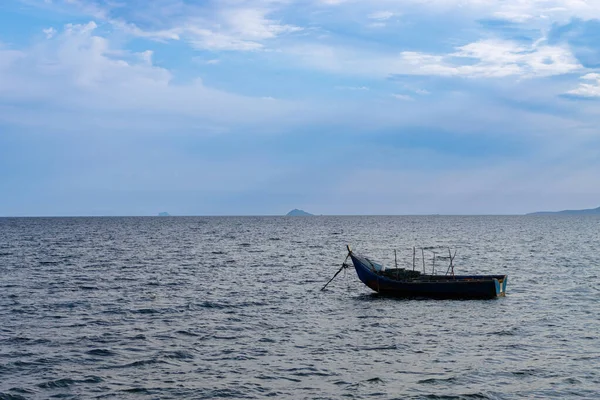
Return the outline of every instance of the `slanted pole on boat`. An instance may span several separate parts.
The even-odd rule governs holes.
[[[422,252],[422,259],[423,271],[424,275],[426,273],[425,266],[424,250],[425,249],[421,248]]]
[[[413,267],[412,269],[414,272],[415,268],[415,264],[416,250],[414,246],[413,247],[413,260],[412,267]]]
[[[321,289],[322,292],[337,276],[343,269],[347,268],[347,264],[346,263],[347,259],[350,257],[351,253],[351,251],[349,245],[347,246],[348,252],[348,253],[345,259],[340,268],[334,275]]]
[[[435,275],[435,264],[436,254],[437,253],[433,252],[433,256],[432,269],[432,275]]]

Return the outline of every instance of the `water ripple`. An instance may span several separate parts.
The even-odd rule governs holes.
[[[261,399],[265,397],[311,399],[445,399],[600,398],[600,254],[600,217],[431,217],[325,217],[303,218],[255,217],[207,218],[0,218],[0,400],[62,398]],[[395,300],[375,295],[358,281],[353,271],[343,271],[324,293],[319,290],[340,266],[346,243],[388,265],[394,264],[394,248],[400,264],[412,268],[412,246],[450,246],[457,249],[456,270],[467,273],[509,273],[508,297],[492,301]]]

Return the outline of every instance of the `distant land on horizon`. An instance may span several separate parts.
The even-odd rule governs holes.
[[[457,216],[511,216],[554,215],[600,215],[600,207],[590,209],[571,210],[551,211],[539,211],[521,214],[514,213],[514,214],[491,213],[481,214],[454,214],[450,213],[420,214],[326,214],[318,214],[321,216],[341,217],[348,216],[388,216],[429,217],[440,216],[444,217]],[[100,218],[105,217],[109,218],[120,217],[147,217],[151,216],[168,217],[174,216],[168,212],[160,212],[155,214],[112,214],[100,215],[90,214],[40,215],[0,215],[0,218]],[[254,217],[258,216],[263,217],[276,217],[282,214],[201,214],[191,213],[189,214],[176,214],[180,217]],[[318,216],[300,209],[293,209],[284,216]]]
[[[526,214],[527,215],[553,215],[557,214],[564,215],[600,215],[600,207],[593,209],[570,210],[565,210],[553,212],[551,211],[545,211],[537,212]]]
[[[285,215],[288,216],[312,216],[314,215],[309,213],[302,210],[298,209],[294,209]]]

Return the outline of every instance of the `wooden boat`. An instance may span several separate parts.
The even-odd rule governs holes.
[[[453,272],[452,257],[450,257],[450,266],[452,270],[452,275],[428,275],[418,271],[401,268],[386,268],[382,265],[363,256],[356,254],[348,247],[348,256],[351,260],[359,278],[364,284],[376,292],[387,295],[402,297],[452,298],[490,299],[505,296],[507,281],[507,275],[454,275]]]

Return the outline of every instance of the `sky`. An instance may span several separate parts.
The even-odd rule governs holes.
[[[596,208],[600,201],[600,1],[570,0],[101,0],[1,0],[0,5],[0,216],[155,215],[162,211],[175,215],[281,215],[296,207],[317,214],[518,214],[542,210]]]

